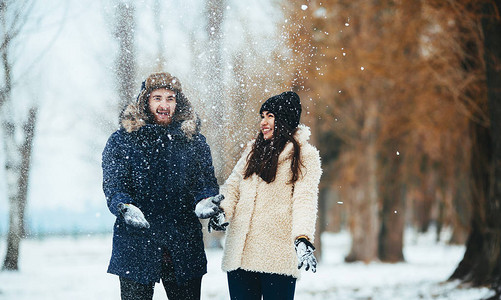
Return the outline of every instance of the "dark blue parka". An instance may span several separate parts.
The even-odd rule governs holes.
[[[166,127],[153,124],[146,124],[138,129],[130,132],[122,128],[111,135],[103,152],[103,187],[109,209],[117,218],[114,225],[113,248],[108,272],[145,284],[159,281],[162,261],[162,253],[166,248],[172,259],[176,277],[179,283],[205,274],[207,264],[202,237],[201,225],[194,212],[194,205],[201,199],[218,194],[218,186],[215,176],[209,147],[204,136],[197,132],[187,134],[181,122],[175,122]],[[138,229],[126,224],[116,207],[120,203],[130,203],[138,207],[150,224],[150,229]]]

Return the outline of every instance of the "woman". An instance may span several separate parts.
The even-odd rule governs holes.
[[[225,229],[226,225],[222,217],[223,211],[228,223],[222,265],[222,269],[227,272],[228,282],[231,299],[275,299],[293,299],[296,280],[299,276],[301,266],[305,265],[307,271],[310,267],[315,273],[316,263],[313,244],[317,207],[318,184],[322,172],[318,150],[308,142],[310,131],[306,126],[299,126],[301,107],[299,96],[293,92],[285,92],[267,100],[260,109],[260,132],[255,140],[251,141],[222,188],[221,193],[224,197],[220,210],[214,209],[215,215],[210,218],[209,226],[217,230]]]

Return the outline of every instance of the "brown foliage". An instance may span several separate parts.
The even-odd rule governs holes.
[[[375,241],[381,225],[390,219],[374,220],[380,214],[389,216],[397,206],[408,217],[405,221],[425,230],[433,220],[451,225],[460,230],[467,230],[468,209],[455,210],[456,201],[464,206],[468,187],[464,184],[467,180],[470,139],[468,129],[468,120],[474,118],[481,123],[489,122],[475,98],[485,96],[485,88],[480,84],[484,79],[481,66],[476,65],[482,52],[478,45],[480,33],[477,21],[466,13],[467,7],[454,1],[309,1],[307,9],[301,10],[301,1],[285,1],[284,6],[288,20],[284,27],[294,55],[295,85],[304,96],[313,99],[310,118],[323,159],[324,172],[323,185],[335,187],[343,203],[349,207],[349,222],[352,232],[365,228],[363,238],[353,238],[363,244],[368,240]],[[324,144],[322,138],[332,136],[336,144]],[[471,52],[464,52],[464,43],[471,43]],[[460,25],[456,18],[458,14],[464,14]],[[401,228],[392,230],[403,230],[403,222],[396,220]],[[387,176],[392,172],[398,172],[398,176]],[[371,233],[366,229],[379,227]],[[375,259],[369,255],[361,260]],[[464,63],[472,65],[467,69]]]

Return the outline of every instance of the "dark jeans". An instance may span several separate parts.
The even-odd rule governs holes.
[[[175,300],[200,300],[201,294],[201,285],[202,277],[196,278],[182,284],[178,284],[175,277],[172,262],[169,256],[164,251],[164,262],[162,269],[161,280],[167,295],[168,299]],[[146,284],[142,284],[120,276],[121,300],[151,300],[153,297],[155,283]]]
[[[261,300],[261,295],[264,300],[290,300],[294,299],[295,288],[296,284],[296,278],[289,276],[276,274],[252,272],[239,269],[227,273],[230,296],[231,300]]]

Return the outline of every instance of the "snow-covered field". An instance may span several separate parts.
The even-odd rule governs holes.
[[[450,246],[443,243],[435,243],[432,235],[412,236],[407,238],[404,252],[406,263],[389,264],[377,263],[366,264],[360,263],[347,264],[342,261],[350,246],[350,239],[347,233],[332,234],[328,233],[322,236],[324,247],[324,257],[315,274],[305,271],[297,284],[296,299],[375,300],[449,299],[460,300],[482,299],[492,294],[487,288],[473,288],[461,287],[455,282],[445,282],[462,257],[465,248],[461,246]],[[53,237],[42,239],[29,239],[23,241],[21,251],[20,272],[0,272],[0,299],[30,300],[37,299],[53,300],[72,299],[119,299],[119,286],[117,277],[106,273],[106,269],[111,249],[111,235],[89,235],[77,237]],[[210,248],[207,252],[209,263],[209,271],[202,282],[202,299],[229,299],[227,290],[225,273],[220,270],[221,250]],[[167,299],[161,286],[157,284],[154,299]],[[5,241],[0,242],[0,255],[5,256]]]

